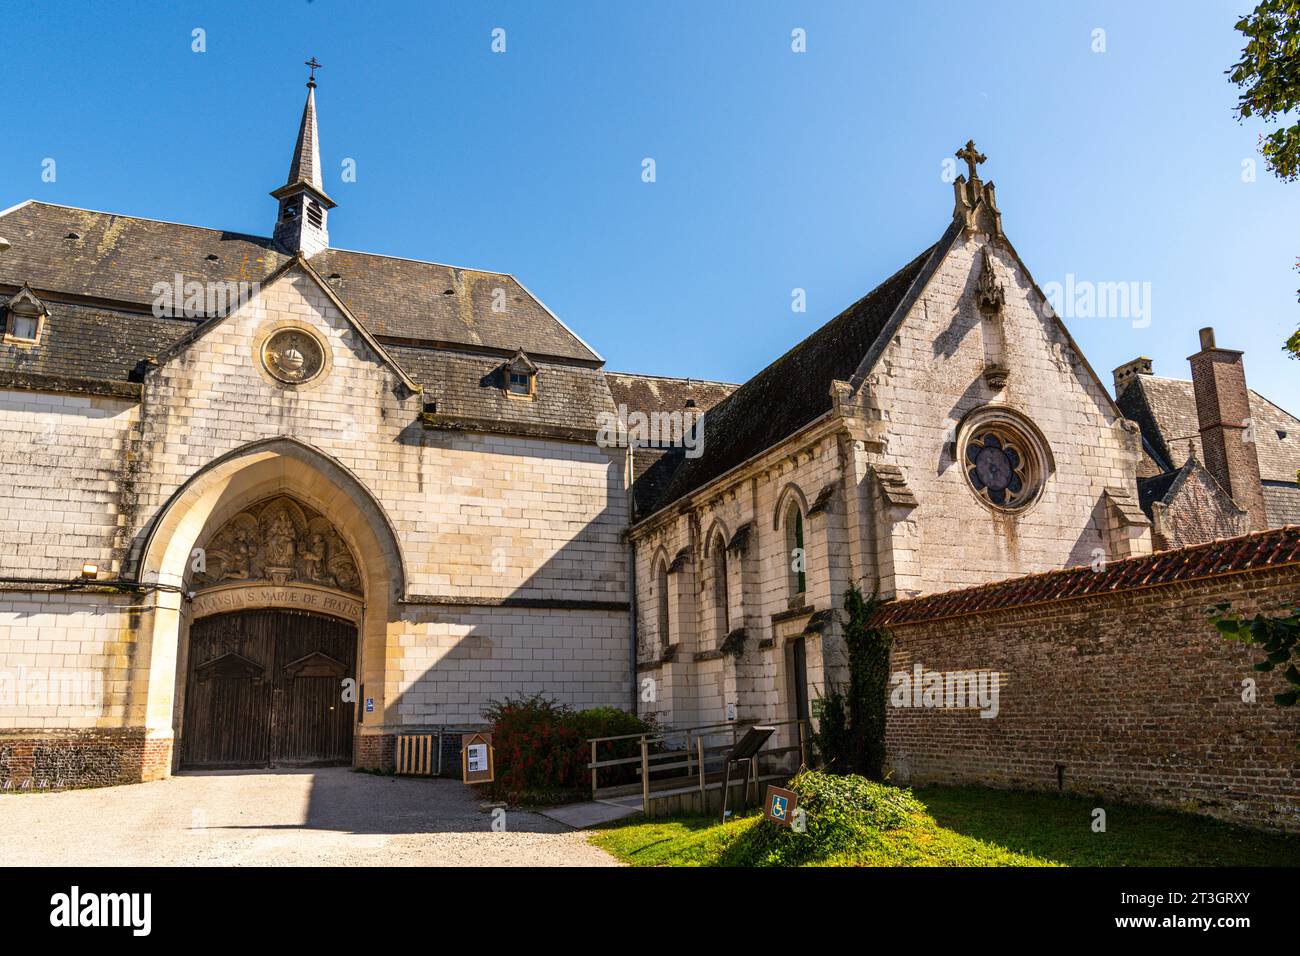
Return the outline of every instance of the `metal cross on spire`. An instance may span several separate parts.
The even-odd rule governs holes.
[[[986,161],[987,157],[976,150],[973,140],[969,140],[964,148],[960,150],[955,154],[957,158],[964,160],[967,163],[969,171],[969,180],[978,180],[977,165]]]
[[[315,70],[323,66],[319,63],[314,56],[309,61],[305,61],[304,65],[307,65],[311,71],[308,84],[307,84],[309,88],[315,88],[316,84],[314,76]]]

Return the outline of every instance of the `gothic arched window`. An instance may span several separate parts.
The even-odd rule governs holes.
[[[787,552],[786,558],[789,570],[790,587],[794,595],[803,595],[806,590],[806,552],[804,543],[803,516],[797,500],[792,498],[786,510],[785,525]]]
[[[730,630],[729,611],[728,566],[725,540],[721,534],[716,534],[712,543],[712,556],[715,615],[720,638],[724,638]]]
[[[656,574],[658,647],[661,653],[666,650],[670,642],[670,622],[667,566],[665,562],[660,561]]]

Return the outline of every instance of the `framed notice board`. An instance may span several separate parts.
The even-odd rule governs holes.
[[[462,757],[462,778],[464,783],[471,784],[488,783],[494,781],[494,756],[490,733],[475,732],[462,735],[461,753]]]

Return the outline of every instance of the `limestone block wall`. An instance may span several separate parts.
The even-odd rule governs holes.
[[[632,692],[627,615],[622,612],[565,610],[551,611],[498,608],[413,608],[403,625],[392,682],[385,695],[391,707],[395,706],[403,727],[481,724],[484,703],[509,696],[542,693],[579,709],[602,706],[630,709]]]
[[[628,521],[622,452],[579,442],[430,430],[420,424],[421,399],[307,274],[292,270],[146,375],[142,403],[17,391],[0,394],[0,414],[10,439],[0,453],[0,574],[75,579],[87,559],[130,575],[141,559],[146,533],[169,503],[223,458],[263,439],[291,438],[338,462],[374,500],[393,529],[405,566],[382,569],[394,583],[405,573],[403,594],[367,595],[369,607],[385,616],[366,655],[370,681],[394,695],[363,728],[363,734],[393,725],[476,722],[487,699],[539,686],[574,706],[630,706],[630,679],[626,555],[620,536]],[[104,713],[94,719],[42,708],[0,713],[0,727],[33,731],[145,726],[147,696],[149,727],[165,726],[168,699],[152,687],[175,679],[174,654],[160,648],[156,623],[111,610],[119,602],[149,603],[150,595],[32,594],[0,592],[0,663],[75,659],[108,675]],[[326,344],[326,373],[297,390],[283,387],[261,366],[260,345],[274,330],[291,326],[309,331]],[[326,483],[301,488],[301,467],[275,493],[337,495]],[[361,563],[387,560],[382,555],[360,554]],[[520,600],[540,606],[500,608]]]
[[[919,572],[914,591],[932,593],[1016,575],[1090,563],[1093,549],[1106,547],[1102,495],[1106,486],[1133,488],[1139,451],[1136,434],[1125,430],[1102,386],[1087,370],[1053,320],[1045,318],[1031,279],[1005,247],[990,247],[995,269],[1005,289],[1001,359],[1011,372],[1004,391],[994,391],[984,380],[986,320],[976,305],[974,288],[980,269],[980,241],[959,241],[938,267],[864,384],[871,403],[881,411],[886,441],[882,459],[898,466],[919,503],[910,517],[913,554],[895,558]],[[1056,466],[1040,502],[1027,513],[1014,517],[997,516],[976,500],[951,452],[955,426],[968,411],[989,403],[1004,405],[1024,414],[1040,429],[1050,446]]]
[[[1,575],[69,580],[77,578],[85,561],[109,570],[120,516],[120,494],[126,449],[139,406],[122,399],[11,390],[0,391],[0,418],[6,439],[0,445],[0,569]]]
[[[343,463],[378,500],[394,526],[405,556],[409,592],[472,598],[543,597],[558,599],[626,600],[625,567],[619,536],[627,521],[619,455],[578,443],[422,430],[418,423],[420,396],[402,391],[400,378],[363,339],[308,276],[291,272],[149,378],[139,454],[137,534],[178,487],[220,455],[261,439],[291,435]],[[333,368],[316,383],[295,391],[277,386],[261,368],[254,350],[269,329],[296,324],[313,330],[329,344]]]
[[[732,476],[693,495],[683,512],[666,519],[653,517],[634,530],[640,646],[660,647],[653,568],[657,555],[671,559],[686,546],[700,568],[696,614],[673,618],[674,641],[708,650],[715,638],[711,569],[701,564],[703,542],[715,526],[732,530],[750,521],[753,568],[742,577],[740,615],[753,636],[774,642],[770,648],[756,648],[765,663],[733,681],[737,696],[751,695],[744,706],[767,716],[788,717],[789,682],[784,676],[784,641],[800,634],[808,619],[779,620],[791,608],[790,556],[784,528],[786,504],[793,495],[803,510],[807,589],[802,601],[811,614],[837,611],[849,583],[907,593],[932,593],[1023,574],[1090,563],[1108,547],[1106,488],[1132,489],[1139,455],[1138,433],[1128,427],[1055,320],[1048,317],[1031,278],[1008,247],[990,247],[994,269],[1006,292],[999,335],[978,309],[975,293],[982,237],[959,241],[935,269],[855,397],[880,433],[867,442],[813,427],[779,444]],[[1027,417],[1048,441],[1052,467],[1041,498],[1028,511],[1013,515],[996,512],[977,499],[954,457],[958,424],[969,411],[989,405],[1004,406]],[[835,618],[809,640],[810,700],[845,678],[846,657]],[[884,502],[875,475],[876,468],[897,468],[917,505],[900,509]],[[700,685],[692,696],[700,721],[716,719],[716,692]],[[995,390],[984,378],[985,365],[994,361],[1010,369],[1006,387]],[[1149,532],[1143,527],[1137,548],[1149,547]],[[824,490],[831,495],[822,509],[813,506]]]
[[[94,729],[142,725],[143,702],[132,695],[137,660],[135,622],[140,600],[139,595],[104,593],[70,593],[49,590],[32,593],[0,591],[0,734],[17,729]]]
[[[677,726],[725,722],[727,703],[736,704],[737,719],[791,719],[790,688],[784,668],[785,640],[802,632],[812,615],[839,602],[848,583],[846,511],[843,502],[841,463],[837,438],[829,432],[780,447],[731,479],[684,513],[650,521],[633,532],[638,607],[637,622],[643,675],[654,674],[662,684],[667,670],[672,676],[672,698],[641,709]],[[692,580],[693,603],[684,614],[674,602],[668,641],[680,648],[673,662],[651,670],[648,651],[665,647],[664,635],[659,634],[655,568],[658,561],[672,561],[684,547],[691,553],[691,575],[679,572],[668,577]],[[728,591],[731,627],[745,627],[747,638],[741,658],[717,658],[723,635],[719,632],[713,564],[704,548],[719,532],[728,541],[748,523],[746,551],[728,554]],[[795,596],[791,581],[791,555],[785,528],[785,510],[795,500],[804,516],[805,610],[792,624],[778,627],[772,618],[788,613]],[[829,653],[823,658],[819,644],[839,642],[838,627],[833,621],[823,634],[809,635],[809,645],[819,645],[809,657],[809,700],[822,695],[832,677],[826,668],[839,658]],[[818,514],[808,513],[824,488],[834,493]]]

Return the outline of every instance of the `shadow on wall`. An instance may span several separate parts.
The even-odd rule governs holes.
[[[541,693],[579,709],[601,706],[629,709],[632,691],[632,640],[629,622],[626,547],[621,538],[623,527],[607,506],[506,595],[501,606],[475,606],[473,602],[457,604],[450,599],[464,588],[454,579],[447,594],[409,595],[402,619],[410,626],[402,647],[409,665],[401,680],[405,689],[387,702],[401,727],[388,726],[388,733],[421,733],[429,730],[483,726],[481,712],[490,700]],[[485,578],[508,574],[509,548],[499,552],[468,557]],[[606,465],[605,500],[625,500],[620,463],[613,460]],[[593,569],[593,554],[609,554],[609,567],[599,572]],[[422,668],[418,663],[421,652],[437,659]],[[480,516],[481,526],[491,525],[492,517]],[[483,505],[493,507],[499,502],[486,496]],[[550,502],[538,510],[558,510]],[[435,552],[444,541],[435,538]]]

